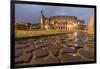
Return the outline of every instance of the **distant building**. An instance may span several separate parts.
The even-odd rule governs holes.
[[[87,32],[91,34],[94,34],[94,15],[95,17],[94,13],[94,11],[89,17],[87,23]]]
[[[84,30],[84,21],[82,20],[77,19],[77,17],[73,16],[54,16],[47,18],[44,16],[42,10],[41,13],[41,19],[40,23],[41,25],[41,29],[46,30],[50,29],[55,30],[64,30],[69,31],[80,30]]]

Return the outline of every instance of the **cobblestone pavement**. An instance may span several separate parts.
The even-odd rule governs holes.
[[[15,43],[15,63],[16,65],[25,64],[31,64],[35,65],[42,64],[46,64],[61,63],[65,63],[78,62],[93,61],[94,61],[95,56],[94,55],[94,40],[93,35],[89,35],[84,32],[73,32],[75,33],[66,34],[56,35],[52,36],[40,37],[29,39],[23,40],[25,39],[21,40],[16,40]]]

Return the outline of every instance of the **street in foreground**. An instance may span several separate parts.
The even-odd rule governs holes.
[[[93,61],[94,61],[94,36],[92,35],[90,35],[85,32],[73,32],[75,33],[64,34],[49,36],[40,37],[28,39],[16,40],[15,43],[15,65],[17,66],[27,64],[25,65],[30,64],[34,65],[45,64],[66,63],[80,62]]]

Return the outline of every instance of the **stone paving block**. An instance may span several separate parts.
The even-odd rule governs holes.
[[[50,46],[50,45],[45,48],[53,55],[57,55],[59,50],[57,47],[53,46]]]
[[[63,45],[58,45],[54,47],[60,49],[63,48]]]
[[[62,53],[74,53],[75,51],[76,50],[70,47],[64,47],[60,50],[62,50]]]
[[[42,58],[34,60],[31,64],[35,65],[44,64],[52,64],[59,63],[59,59],[56,57],[49,57],[45,58]]]
[[[27,46],[29,46],[33,44],[33,42],[30,42],[26,43]]]
[[[26,63],[30,61],[32,57],[32,53],[28,53],[24,54],[21,56],[17,58],[15,58],[15,63],[18,64],[22,63]]]
[[[29,45],[23,44],[16,44],[15,47],[15,49],[19,49],[27,47]]]
[[[86,59],[82,59],[81,62],[88,62],[92,60]]]
[[[87,44],[87,47],[95,49],[94,48],[94,44]]]
[[[74,43],[67,43],[68,48],[69,47],[73,47],[74,45]]]
[[[62,54],[61,56],[61,60],[63,63],[76,62],[80,62],[80,58],[81,59],[78,55],[74,54]]]
[[[35,49],[34,48],[33,46],[28,46],[30,47],[24,48],[24,52],[26,53],[31,52]]]
[[[89,44],[94,44],[94,41],[90,42],[91,41],[86,42]]]
[[[15,43],[18,44],[22,44],[26,43],[26,40],[16,40]]]
[[[41,44],[37,44],[33,45],[33,48],[36,49],[42,48],[46,46],[47,45]]]
[[[86,48],[83,48],[79,50],[80,55],[81,55],[86,58],[94,58],[94,51],[92,50],[90,50]]]
[[[33,55],[37,58],[48,56],[49,54],[47,50],[41,48],[39,49],[38,49],[34,51],[33,50]]]
[[[15,50],[15,57],[18,57],[22,55],[23,54],[23,50],[21,49],[17,49],[19,50]]]
[[[53,43],[53,42],[47,45],[48,46],[52,45],[50,46],[57,48],[59,48],[57,49],[63,48],[63,44],[59,43]]]

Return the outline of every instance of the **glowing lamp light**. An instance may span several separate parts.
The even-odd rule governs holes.
[[[70,28],[74,27],[72,25],[68,25],[69,29]]]
[[[73,24],[76,26],[78,24]]]
[[[49,26],[45,25],[45,28],[48,29],[48,27]]]
[[[54,24],[54,22],[51,23]]]

